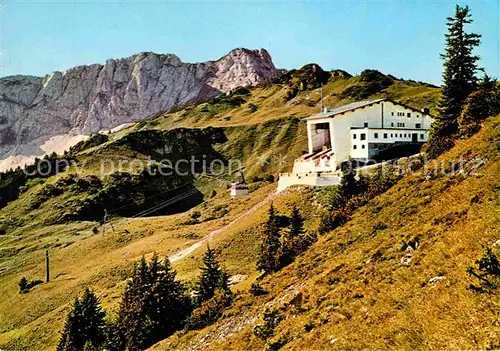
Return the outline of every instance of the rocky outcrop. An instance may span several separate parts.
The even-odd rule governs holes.
[[[123,59],[110,59],[104,65],[98,64],[75,67],[64,72],[55,72],[44,77],[13,76],[0,79],[0,158],[5,159],[10,156],[39,156],[47,152],[63,150],[47,150],[47,143],[52,149],[59,143],[49,142],[52,137],[72,136],[64,139],[71,143],[79,140],[78,136],[90,134],[100,130],[110,129],[125,123],[138,121],[160,112],[168,111],[175,106],[199,102],[231,90],[239,86],[254,86],[276,75],[277,71],[268,52],[264,49],[258,50],[236,49],[218,60],[201,63],[183,63],[177,56],[169,54],[142,53]],[[12,161],[7,167],[5,163],[3,168],[13,166]],[[66,148],[70,145],[58,145]]]
[[[331,75],[328,71],[324,71],[318,64],[312,63],[302,67],[300,70],[291,70],[283,74],[275,80],[277,82],[286,85],[287,91],[286,100],[291,100],[301,91],[311,90],[318,88],[323,84],[327,83]]]

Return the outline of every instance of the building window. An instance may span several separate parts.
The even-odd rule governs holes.
[[[324,130],[329,129],[329,123],[317,123],[319,124],[314,124],[314,128],[317,130]]]
[[[421,129],[421,123],[416,123],[415,126],[416,129]]]
[[[388,134],[386,133],[385,132],[383,136],[385,140],[386,139],[388,138]]]
[[[424,140],[422,139],[424,139],[424,134],[420,134],[420,139]]]
[[[391,112],[391,116],[394,116],[394,112]]]
[[[411,117],[411,113],[407,113],[407,117]]]
[[[391,133],[390,135],[391,139],[393,137],[393,133]]]
[[[357,138],[355,133],[354,135],[353,133],[353,139],[356,139]]]
[[[364,122],[364,126],[365,128],[368,127],[368,122]]]
[[[400,138],[402,138],[402,134],[400,133],[399,137],[400,135]]]
[[[362,148],[363,149],[365,149],[365,145],[363,143]]]
[[[394,123],[392,121],[391,123],[391,127],[394,127]]]
[[[405,123],[398,122],[397,125],[397,127],[405,127]]]
[[[378,138],[378,133],[374,133],[374,138]]]
[[[357,145],[353,145],[353,149],[357,149]]]
[[[361,133],[360,136],[360,140],[366,140],[366,134],[365,133]]]

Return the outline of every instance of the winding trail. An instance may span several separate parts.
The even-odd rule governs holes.
[[[225,231],[230,227],[238,222],[243,218],[255,212],[257,209],[275,199],[279,194],[274,192],[269,195],[263,200],[256,204],[248,210],[226,225],[219,229],[213,231],[199,241],[169,257],[170,262],[175,262],[180,260],[184,258],[202,246],[207,243],[212,239]]]

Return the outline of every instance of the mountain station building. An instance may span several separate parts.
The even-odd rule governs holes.
[[[324,108],[321,112],[306,118],[308,139],[308,153],[295,160],[292,172],[280,175],[278,192],[291,185],[298,184],[317,186],[335,185],[340,182],[340,167],[341,163],[350,159],[355,161],[368,162],[382,151],[403,144],[421,144],[428,141],[430,128],[433,120],[427,109],[419,110],[388,99],[378,99],[367,101],[361,101],[334,108]]]

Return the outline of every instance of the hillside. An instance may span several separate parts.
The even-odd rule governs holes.
[[[260,283],[269,294],[257,297],[244,290],[219,322],[198,332],[179,333],[151,348],[157,350],[277,349],[309,349],[313,344],[315,350],[346,349],[494,349],[500,346],[498,318],[500,303],[498,291],[480,293],[469,289],[469,285],[479,283],[466,272],[483,254],[482,246],[491,247],[499,255],[499,181],[500,116],[489,119],[482,131],[470,139],[461,141],[450,151],[415,173],[406,176],[392,188],[356,211],[349,222],[324,236],[292,264],[279,272],[266,277]],[[263,312],[267,309],[274,311],[279,320],[267,342],[260,341],[252,332],[256,325],[262,325]],[[302,204],[314,197],[314,191],[305,190],[276,202],[280,211],[287,211],[292,203]],[[231,257],[235,240],[229,238],[218,243],[224,257]],[[445,173],[433,174],[434,167],[445,164]],[[265,214],[261,212],[260,222],[265,221]],[[462,161],[463,171],[455,166]]]
[[[388,97],[402,101],[417,108],[428,106],[433,110],[440,90],[423,83],[400,80],[370,69],[355,77],[339,71],[325,72],[315,64],[289,74],[277,81],[264,84],[252,89],[238,89],[230,94],[166,114],[158,114],[117,132],[95,136],[77,145],[67,154],[59,157],[72,159],[74,163],[60,174],[23,180],[14,173],[2,178],[2,196],[22,180],[21,192],[14,194],[0,212],[0,292],[4,298],[0,302],[0,346],[6,349],[53,349],[70,302],[88,285],[93,289],[111,314],[115,311],[124,287],[126,275],[132,263],[144,255],[150,257],[153,252],[170,256],[199,243],[188,255],[173,263],[181,278],[190,282],[198,274],[201,255],[206,247],[203,238],[209,237],[231,275],[242,274],[245,278],[233,288],[242,292],[231,309],[232,313],[260,311],[263,303],[296,278],[294,273],[299,264],[322,252],[330,235],[324,237],[302,258],[279,274],[284,280],[273,288],[269,277],[264,283],[274,293],[259,299],[248,298],[246,291],[259,274],[255,269],[261,224],[276,188],[270,178],[290,169],[294,159],[306,149],[305,126],[299,119],[319,110],[322,82],[325,105],[336,106],[362,98]],[[239,168],[220,176],[209,174],[188,174],[185,179],[169,178],[143,182],[142,170],[151,162],[158,166],[164,155],[157,150],[170,150],[176,147],[187,148],[196,154],[208,154],[226,161],[239,160],[244,167],[251,191],[249,198],[231,199],[226,188]],[[286,192],[273,200],[280,212],[288,215],[292,204],[298,204],[307,220],[305,228],[316,231],[322,206],[310,206],[319,201],[317,192],[299,189]],[[177,203],[144,217],[133,217],[140,211],[160,202],[175,199],[177,185],[186,183],[193,191],[192,196],[184,199],[185,208],[179,208]],[[22,275],[32,279],[44,279],[44,257],[46,248],[50,251],[52,266],[52,279],[50,283],[37,285],[28,294],[19,294],[17,283]],[[100,172],[101,160],[143,162],[127,169],[118,178],[115,170]],[[198,334],[190,333],[168,339],[180,348],[197,339]],[[113,215],[112,226],[98,224],[104,207]],[[235,339],[236,346],[251,333],[251,325],[247,325]],[[227,318],[216,325],[200,332],[199,336],[227,322]],[[326,256],[314,269],[319,273]],[[314,268],[304,264],[305,272]],[[476,139],[484,140],[484,132]],[[149,161],[147,155],[157,155]],[[95,216],[80,216],[86,212]],[[170,348],[160,343],[159,348]]]

